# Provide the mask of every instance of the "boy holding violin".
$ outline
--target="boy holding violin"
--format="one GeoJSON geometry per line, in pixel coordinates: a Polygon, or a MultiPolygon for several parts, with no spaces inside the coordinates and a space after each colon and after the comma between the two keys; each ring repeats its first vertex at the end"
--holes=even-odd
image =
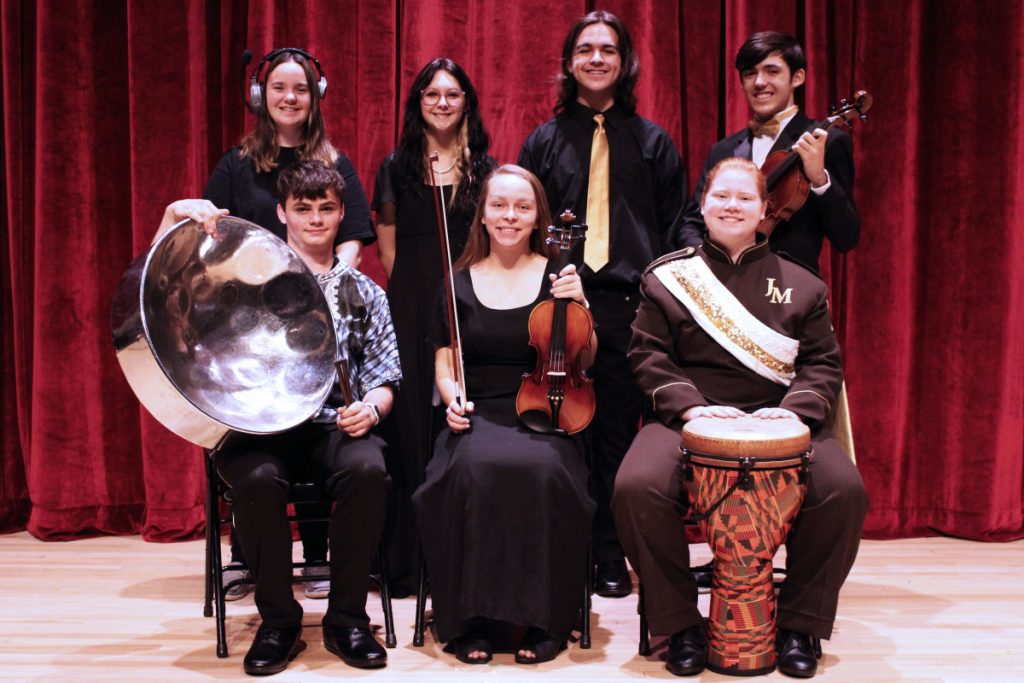
{"type": "Polygon", "coordinates": [[[754,33],[739,49],[735,62],[742,87],[753,116],[748,126],[718,142],[712,147],[693,195],[685,209],[682,227],[685,244],[695,246],[701,243],[707,229],[699,209],[708,171],[726,157],[746,157],[762,168],[769,154],[779,151],[797,153],[811,189],[805,204],[786,221],[779,222],[769,237],[772,251],[784,253],[816,271],[823,238],[827,237],[835,250],[843,254],[856,246],[859,236],[859,220],[853,200],[852,186],[854,177],[852,141],[848,133],[833,127],[825,131],[796,107],[794,100],[794,91],[806,81],[806,59],[801,47],[791,35],[773,31],[754,33]]]}

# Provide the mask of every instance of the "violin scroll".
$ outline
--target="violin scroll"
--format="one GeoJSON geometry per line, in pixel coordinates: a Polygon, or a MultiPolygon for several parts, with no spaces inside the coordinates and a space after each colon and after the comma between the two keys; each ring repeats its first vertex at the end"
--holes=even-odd
{"type": "Polygon", "coordinates": [[[851,127],[858,119],[865,123],[867,119],[867,114],[873,103],[873,98],[866,90],[859,90],[853,96],[853,102],[849,101],[845,98],[841,99],[837,108],[834,104],[830,109],[830,115],[822,127],[826,129],[830,126],[839,123],[851,127]]]}

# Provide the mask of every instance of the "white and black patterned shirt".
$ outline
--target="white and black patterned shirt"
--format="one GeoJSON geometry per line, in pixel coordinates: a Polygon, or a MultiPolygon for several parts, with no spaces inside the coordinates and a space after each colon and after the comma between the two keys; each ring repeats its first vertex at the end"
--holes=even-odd
{"type": "MultiPolygon", "coordinates": [[[[339,357],[347,360],[353,396],[358,400],[374,388],[386,385],[397,387],[402,377],[396,338],[385,292],[368,277],[335,258],[335,264],[328,273],[315,274],[327,300],[334,321],[339,347],[339,357]]],[[[335,384],[325,405],[313,419],[314,422],[335,423],[337,416],[336,408],[344,404],[339,387],[335,384]]]]}

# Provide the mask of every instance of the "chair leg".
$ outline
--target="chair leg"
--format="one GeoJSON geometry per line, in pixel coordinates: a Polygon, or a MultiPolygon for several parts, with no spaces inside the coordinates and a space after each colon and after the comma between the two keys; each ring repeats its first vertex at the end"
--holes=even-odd
{"type": "Polygon", "coordinates": [[[640,625],[639,647],[638,651],[640,655],[646,657],[651,654],[649,631],[647,620],[644,591],[642,583],[639,587],[638,609],[640,625]]]}
{"type": "Polygon", "coordinates": [[[223,566],[220,539],[220,522],[218,500],[218,475],[212,453],[207,459],[208,506],[207,517],[208,533],[210,541],[210,558],[209,562],[215,609],[215,621],[217,644],[216,653],[218,658],[226,658],[228,654],[226,639],[225,616],[225,602],[223,584],[223,566]]]}
{"type": "Polygon", "coordinates": [[[419,571],[414,629],[413,646],[420,647],[424,646],[425,628],[425,609],[427,586],[427,574],[425,560],[421,547],[419,553],[419,571]]]}
{"type": "Polygon", "coordinates": [[[581,649],[591,649],[591,641],[592,583],[593,570],[592,548],[588,545],[587,561],[585,574],[584,597],[580,643],[581,649]]]}
{"type": "Polygon", "coordinates": [[[385,624],[385,643],[387,648],[395,648],[397,643],[392,606],[392,602],[386,562],[386,554],[383,544],[380,544],[378,552],[378,563],[380,574],[379,587],[380,585],[381,598],[385,624]]]}
{"type": "Polygon", "coordinates": [[[212,546],[216,537],[214,531],[215,524],[210,521],[216,518],[211,513],[212,501],[211,492],[208,490],[205,505],[205,547],[204,596],[203,617],[209,617],[213,616],[213,577],[214,573],[213,564],[212,546]]]}

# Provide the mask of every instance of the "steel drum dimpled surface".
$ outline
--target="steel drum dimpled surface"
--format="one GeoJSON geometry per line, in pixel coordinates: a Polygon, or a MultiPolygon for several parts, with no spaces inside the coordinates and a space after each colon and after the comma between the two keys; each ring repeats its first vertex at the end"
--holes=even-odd
{"type": "Polygon", "coordinates": [[[219,219],[215,238],[206,234],[197,224],[187,221],[171,229],[122,278],[113,306],[114,343],[125,375],[139,399],[155,417],[180,436],[201,445],[213,447],[229,429],[258,434],[279,432],[297,425],[319,412],[333,384],[337,344],[331,313],[318,283],[299,256],[272,233],[241,219],[226,217],[219,219]]]}

